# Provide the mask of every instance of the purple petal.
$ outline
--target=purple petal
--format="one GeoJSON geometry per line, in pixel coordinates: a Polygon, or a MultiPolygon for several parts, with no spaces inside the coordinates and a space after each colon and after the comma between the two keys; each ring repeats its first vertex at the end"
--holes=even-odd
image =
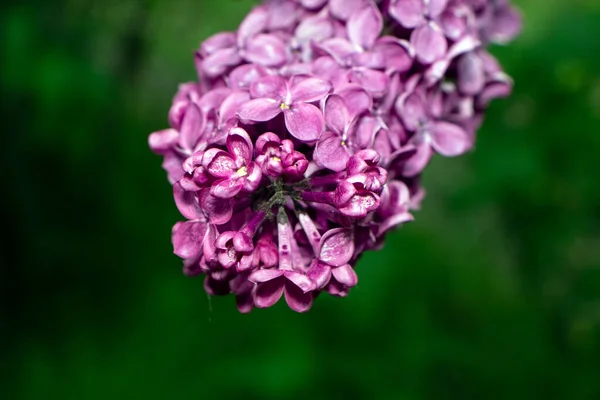
{"type": "Polygon", "coordinates": [[[250,88],[250,93],[253,98],[268,98],[283,101],[287,95],[287,82],[285,78],[278,76],[266,76],[259,79],[252,84],[250,88]]]}
{"type": "Polygon", "coordinates": [[[358,282],[358,278],[353,268],[348,264],[346,264],[339,267],[332,269],[332,274],[335,279],[346,286],[351,287],[355,286],[358,282]]]}
{"type": "Polygon", "coordinates": [[[177,207],[181,214],[185,217],[189,219],[197,219],[204,218],[204,216],[197,197],[195,192],[189,192],[184,190],[179,183],[175,183],[173,186],[174,199],[177,207]]]}
{"type": "Polygon", "coordinates": [[[246,131],[241,128],[237,127],[232,129],[231,129],[227,138],[226,145],[229,152],[234,158],[238,168],[249,163],[252,158],[253,147],[252,142],[246,131]]]}
{"type": "Polygon", "coordinates": [[[429,23],[418,28],[413,31],[410,38],[410,41],[415,50],[416,55],[418,60],[425,64],[430,64],[435,61],[442,58],[445,54],[447,50],[447,41],[439,27],[433,23],[429,23]]]}
{"type": "Polygon", "coordinates": [[[367,91],[360,87],[349,87],[349,88],[342,90],[337,93],[343,99],[349,115],[348,118],[349,120],[368,110],[372,107],[373,103],[372,98],[367,91]]]}
{"type": "Polygon", "coordinates": [[[339,95],[330,95],[325,102],[324,111],[325,121],[331,130],[339,135],[343,135],[346,131],[350,120],[349,113],[344,100],[339,95]]]}
{"type": "Polygon", "coordinates": [[[414,28],[425,23],[424,10],[424,0],[392,0],[392,1],[389,7],[389,11],[390,15],[406,28],[414,28]]]}
{"type": "Polygon", "coordinates": [[[344,180],[339,182],[334,193],[334,204],[341,207],[347,204],[357,193],[357,191],[353,184],[347,181],[348,180],[344,180]]]}
{"type": "Polygon", "coordinates": [[[318,15],[317,15],[304,19],[297,27],[294,35],[300,44],[308,43],[312,40],[317,41],[321,41],[330,37],[333,35],[333,26],[331,20],[318,15]]]}
{"type": "Polygon", "coordinates": [[[350,156],[347,149],[342,144],[342,140],[340,136],[332,132],[327,131],[321,135],[316,145],[314,153],[314,159],[317,164],[336,172],[343,171],[350,156]]]}
{"type": "Polygon", "coordinates": [[[222,32],[214,35],[210,37],[203,42],[201,46],[202,54],[204,55],[208,55],[222,49],[235,47],[236,43],[236,37],[235,33],[231,32],[222,32]]]}
{"type": "Polygon", "coordinates": [[[462,93],[469,96],[473,96],[481,91],[485,83],[485,73],[482,59],[474,52],[470,52],[462,56],[461,56],[457,63],[457,86],[462,93]]]}
{"type": "Polygon", "coordinates": [[[222,125],[229,120],[235,117],[238,110],[240,106],[244,104],[250,100],[250,96],[248,92],[244,91],[234,91],[228,96],[224,99],[219,108],[219,125],[222,125]]]}
{"type": "MultiPolygon", "coordinates": [[[[208,173],[217,178],[227,178],[236,173],[237,167],[235,160],[231,156],[231,155],[224,151],[218,151],[214,156],[209,164],[208,163],[207,169],[208,173]]],[[[208,152],[204,154],[212,154],[208,152]]]]}
{"type": "Polygon", "coordinates": [[[414,92],[406,96],[399,97],[396,106],[396,110],[402,119],[404,125],[409,131],[413,131],[417,130],[419,126],[427,120],[427,119],[423,96],[420,92],[414,92]]]}
{"type": "Polygon", "coordinates": [[[248,192],[252,192],[258,188],[261,182],[262,177],[262,173],[260,167],[256,163],[252,162],[246,166],[246,174],[247,174],[243,180],[243,187],[244,191],[248,192]]]}
{"type": "Polygon", "coordinates": [[[402,175],[407,177],[411,177],[421,173],[431,158],[432,152],[431,148],[429,144],[424,142],[416,146],[416,152],[403,164],[402,169],[402,175]]]}
{"type": "Polygon", "coordinates": [[[351,42],[343,38],[333,37],[335,38],[327,39],[318,44],[317,43],[318,48],[331,56],[338,64],[345,65],[347,60],[356,50],[351,42]]]}
{"type": "Polygon", "coordinates": [[[256,7],[247,15],[238,28],[237,32],[238,38],[238,44],[242,47],[247,39],[258,34],[266,29],[269,19],[269,14],[266,8],[262,7],[256,7]]]}
{"type": "Polygon", "coordinates": [[[161,165],[163,169],[167,172],[168,177],[168,181],[173,184],[180,180],[184,174],[184,171],[182,167],[182,160],[178,155],[173,152],[167,152],[164,157],[163,161],[161,165]]]}
{"type": "Polygon", "coordinates": [[[385,60],[385,69],[389,71],[405,72],[411,68],[413,63],[413,50],[410,44],[404,40],[389,36],[385,36],[377,40],[372,52],[375,54],[381,54],[385,60]]]}
{"type": "Polygon", "coordinates": [[[255,63],[267,67],[279,66],[285,63],[287,59],[285,44],[277,37],[273,35],[260,34],[248,40],[245,51],[243,53],[246,60],[251,63],[255,63]]]}
{"type": "Polygon", "coordinates": [[[507,6],[501,9],[495,16],[490,33],[491,39],[497,43],[505,43],[511,40],[520,32],[522,25],[522,16],[515,8],[507,6]]]}
{"type": "Polygon", "coordinates": [[[313,298],[313,294],[311,292],[305,293],[297,286],[289,282],[285,282],[284,286],[285,298],[288,305],[291,309],[297,312],[305,312],[309,310],[312,305],[313,298]]]}
{"type": "Polygon", "coordinates": [[[256,283],[262,283],[273,280],[283,275],[284,271],[276,269],[260,269],[252,272],[248,278],[249,281],[256,283]]]}
{"type": "Polygon", "coordinates": [[[216,77],[224,73],[229,68],[238,65],[242,60],[236,48],[227,48],[225,49],[219,50],[212,54],[202,60],[201,65],[202,69],[208,77],[216,77]]]}
{"type": "Polygon", "coordinates": [[[179,142],[182,148],[187,149],[194,149],[202,131],[203,123],[199,108],[196,104],[190,102],[187,107],[180,128],[180,137],[179,142]]]}
{"type": "Polygon", "coordinates": [[[217,225],[221,225],[228,222],[231,218],[233,213],[233,199],[228,199],[226,200],[212,196],[209,188],[203,190],[198,194],[199,203],[202,209],[207,215],[209,222],[217,225]]]}
{"type": "Polygon", "coordinates": [[[321,289],[327,285],[330,279],[332,274],[330,266],[324,263],[315,260],[315,261],[307,273],[307,275],[316,285],[316,289],[321,289]]]}
{"type": "Polygon", "coordinates": [[[354,68],[351,73],[350,77],[352,82],[356,83],[365,89],[375,97],[380,97],[384,95],[388,88],[389,78],[384,72],[367,68],[354,68]]]}
{"type": "Polygon", "coordinates": [[[239,107],[238,114],[241,119],[248,121],[255,121],[259,122],[272,120],[276,116],[282,111],[280,102],[276,100],[267,98],[261,98],[257,99],[251,100],[239,107]]]}
{"type": "Polygon", "coordinates": [[[237,67],[229,73],[229,83],[232,89],[248,89],[252,83],[265,76],[267,72],[265,68],[259,65],[253,64],[248,64],[237,67]]]}
{"type": "Polygon", "coordinates": [[[465,130],[457,125],[446,122],[436,122],[430,132],[432,140],[431,146],[440,154],[449,157],[456,156],[462,154],[470,148],[471,142],[469,136],[465,130]]]}
{"type": "Polygon", "coordinates": [[[290,89],[290,91],[292,102],[313,102],[321,99],[327,95],[332,88],[331,84],[328,81],[316,78],[307,78],[295,83],[290,89]]]}
{"type": "Polygon", "coordinates": [[[164,154],[172,149],[172,148],[177,142],[179,138],[179,133],[174,129],[165,129],[153,133],[149,136],[148,141],[149,146],[154,153],[159,154],[164,154]]]}
{"type": "Polygon", "coordinates": [[[207,230],[207,226],[206,223],[197,221],[188,221],[184,222],[178,222],[173,228],[172,237],[172,241],[174,248],[174,254],[184,259],[193,258],[199,255],[202,250],[202,243],[207,230]]]}
{"type": "Polygon", "coordinates": [[[356,10],[360,9],[365,4],[367,0],[330,0],[329,5],[330,13],[336,18],[344,21],[348,19],[352,14],[356,10]]]}
{"type": "Polygon", "coordinates": [[[203,287],[208,294],[212,296],[219,295],[225,295],[230,293],[229,282],[225,280],[218,280],[208,275],[205,278],[203,287]]]}
{"type": "Polygon", "coordinates": [[[316,140],[324,129],[324,120],[321,111],[316,107],[310,104],[300,102],[295,104],[294,104],[292,108],[284,112],[286,126],[291,135],[300,140],[306,142],[312,142],[316,140]]]}
{"type": "Polygon", "coordinates": [[[428,5],[426,1],[428,10],[427,12],[430,18],[433,19],[437,18],[445,9],[447,5],[448,1],[449,0],[428,0],[428,5]]]}
{"type": "Polygon", "coordinates": [[[212,184],[210,191],[211,195],[223,199],[228,199],[233,197],[239,193],[243,187],[243,182],[241,179],[233,178],[228,178],[226,179],[219,180],[212,184]]]}
{"type": "Polygon", "coordinates": [[[355,45],[363,49],[370,49],[373,45],[381,32],[383,28],[383,18],[376,5],[370,2],[367,6],[353,13],[347,23],[347,30],[350,41],[355,45]]]}
{"type": "Polygon", "coordinates": [[[344,228],[335,228],[337,229],[332,229],[325,233],[321,239],[319,255],[319,259],[332,266],[338,267],[348,263],[352,257],[354,252],[354,240],[352,230],[344,228]]]}
{"type": "Polygon", "coordinates": [[[356,128],[355,133],[355,137],[356,145],[360,148],[366,148],[371,147],[375,137],[376,133],[380,130],[381,126],[378,118],[366,116],[361,118],[356,128]]]}
{"type": "Polygon", "coordinates": [[[240,313],[245,314],[251,312],[254,307],[253,296],[253,291],[248,291],[243,293],[236,295],[236,305],[240,313]]]}
{"type": "MultiPolygon", "coordinates": [[[[281,297],[283,293],[285,281],[283,278],[278,278],[271,280],[258,284],[254,296],[254,301],[256,306],[260,308],[264,308],[269,307],[275,304],[281,297]]],[[[301,292],[298,288],[297,290],[301,292]]]]}
{"type": "Polygon", "coordinates": [[[299,3],[304,7],[308,9],[314,9],[322,7],[327,1],[328,0],[299,0],[299,3]]]}
{"type": "Polygon", "coordinates": [[[304,274],[299,273],[294,271],[285,271],[284,276],[290,281],[304,292],[308,292],[315,289],[315,283],[309,278],[304,274]]]}

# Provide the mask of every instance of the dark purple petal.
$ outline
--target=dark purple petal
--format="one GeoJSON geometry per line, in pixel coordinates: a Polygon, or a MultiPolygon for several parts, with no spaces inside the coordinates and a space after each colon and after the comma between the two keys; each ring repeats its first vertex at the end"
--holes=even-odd
{"type": "Polygon", "coordinates": [[[315,286],[314,282],[304,274],[299,273],[294,271],[285,271],[284,276],[291,282],[305,293],[314,290],[315,286]]]}
{"type": "Polygon", "coordinates": [[[280,102],[276,100],[268,98],[260,98],[258,99],[251,100],[241,106],[238,110],[238,114],[241,119],[248,121],[268,121],[272,119],[282,111],[280,102]]]}
{"type": "Polygon", "coordinates": [[[321,239],[319,254],[319,259],[332,266],[338,267],[348,263],[352,257],[354,250],[354,239],[352,230],[344,228],[335,228],[326,232],[321,239]]]}
{"type": "MultiPolygon", "coordinates": [[[[285,279],[281,277],[258,284],[254,296],[254,301],[256,306],[260,308],[264,308],[272,306],[281,298],[284,289],[285,279]]],[[[298,288],[297,290],[301,292],[298,288]]]]}
{"type": "Polygon", "coordinates": [[[324,129],[324,120],[321,111],[316,107],[310,104],[298,102],[292,108],[284,112],[286,126],[291,135],[300,140],[306,142],[312,142],[316,140],[324,129]]]}
{"type": "Polygon", "coordinates": [[[291,309],[297,312],[305,312],[309,310],[312,305],[313,298],[313,294],[310,292],[306,293],[302,291],[299,287],[292,283],[287,280],[284,285],[284,290],[286,302],[291,309]]]}
{"type": "Polygon", "coordinates": [[[202,132],[203,122],[198,106],[195,104],[190,102],[187,107],[181,124],[179,142],[182,148],[187,149],[194,149],[202,132]]]}

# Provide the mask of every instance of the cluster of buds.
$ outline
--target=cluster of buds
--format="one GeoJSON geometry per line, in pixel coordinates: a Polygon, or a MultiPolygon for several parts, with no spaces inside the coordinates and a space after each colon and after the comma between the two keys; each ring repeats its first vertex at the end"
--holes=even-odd
{"type": "Polygon", "coordinates": [[[434,152],[451,158],[471,149],[483,112],[490,100],[510,93],[511,81],[485,47],[491,42],[506,42],[519,32],[520,16],[505,0],[270,0],[252,10],[235,32],[219,33],[207,39],[194,55],[199,81],[180,85],[169,113],[170,128],[150,134],[150,149],[164,157],[163,166],[172,185],[176,205],[186,220],[173,226],[172,237],[175,254],[184,259],[184,274],[204,276],[204,289],[213,296],[234,293],[240,312],[272,306],[283,296],[294,311],[307,312],[316,296],[324,291],[342,297],[358,282],[354,266],[363,251],[381,248],[387,232],[412,219],[411,211],[418,208],[424,193],[418,180],[434,152]]]}

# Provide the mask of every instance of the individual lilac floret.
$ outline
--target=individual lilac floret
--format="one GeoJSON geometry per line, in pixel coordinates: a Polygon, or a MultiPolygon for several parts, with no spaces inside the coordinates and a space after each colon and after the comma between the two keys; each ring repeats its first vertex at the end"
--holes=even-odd
{"type": "Polygon", "coordinates": [[[290,308],[300,313],[309,310],[317,297],[324,292],[343,298],[359,283],[355,265],[365,251],[382,249],[387,233],[414,219],[412,213],[420,208],[425,194],[420,177],[434,153],[453,158],[472,149],[478,127],[491,100],[509,95],[513,82],[485,47],[489,42],[504,43],[519,33],[521,22],[519,13],[505,0],[270,0],[252,10],[235,32],[218,33],[204,41],[194,55],[199,81],[180,84],[168,114],[169,128],[152,133],[148,139],[151,150],[164,157],[162,165],[172,186],[175,204],[185,220],[176,223],[171,231],[174,253],[183,259],[183,273],[188,276],[204,276],[203,287],[210,296],[233,294],[240,313],[273,306],[283,297],[290,308]]]}

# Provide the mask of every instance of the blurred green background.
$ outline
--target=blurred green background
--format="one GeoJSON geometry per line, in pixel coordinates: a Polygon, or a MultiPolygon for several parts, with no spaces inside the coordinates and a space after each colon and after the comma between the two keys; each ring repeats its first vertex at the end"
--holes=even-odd
{"type": "Polygon", "coordinates": [[[296,314],[282,305],[240,316],[231,297],[207,299],[200,279],[185,278],[170,243],[170,227],[180,219],[158,157],[147,149],[147,134],[167,126],[167,111],[178,83],[196,78],[191,55],[202,39],[217,31],[234,29],[253,3],[249,1],[65,0],[20,2],[1,6],[2,174],[7,178],[2,197],[1,296],[0,399],[340,399],[600,399],[600,1],[514,0],[524,12],[526,24],[522,36],[511,45],[492,49],[516,81],[513,97],[493,103],[480,134],[476,151],[457,159],[436,158],[424,176],[428,196],[415,221],[390,236],[384,251],[367,254],[358,265],[360,283],[345,300],[322,295],[307,315],[296,314]]]}

